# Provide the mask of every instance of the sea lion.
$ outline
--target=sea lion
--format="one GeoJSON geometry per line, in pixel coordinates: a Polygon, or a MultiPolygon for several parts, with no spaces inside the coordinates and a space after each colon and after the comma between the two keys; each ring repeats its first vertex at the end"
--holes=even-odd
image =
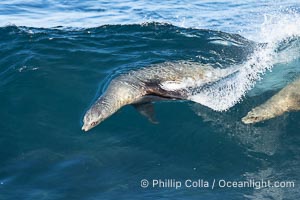
{"type": "Polygon", "coordinates": [[[246,124],[256,123],[270,119],[281,115],[285,113],[286,112],[292,111],[296,111],[300,110],[300,78],[285,87],[267,101],[263,104],[251,110],[246,116],[242,118],[242,121],[246,124]]]}
{"type": "Polygon", "coordinates": [[[194,62],[180,61],[175,62],[167,62],[160,64],[151,65],[151,66],[130,71],[117,77],[112,79],[105,92],[91,107],[86,113],[83,119],[83,123],[82,130],[87,131],[94,127],[125,105],[132,104],[140,113],[148,118],[150,122],[157,123],[154,116],[153,101],[168,100],[189,100],[189,95],[193,88],[198,88],[221,79],[233,73],[236,69],[230,68],[225,69],[215,68],[209,65],[194,62]]]}

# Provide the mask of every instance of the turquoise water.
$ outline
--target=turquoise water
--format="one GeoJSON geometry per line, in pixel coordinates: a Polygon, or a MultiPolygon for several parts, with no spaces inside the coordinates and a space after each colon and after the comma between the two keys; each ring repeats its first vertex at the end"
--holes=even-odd
{"type": "MultiPolygon", "coordinates": [[[[187,9],[181,10],[187,2],[164,3],[160,9],[153,3],[127,1],[122,3],[98,1],[75,1],[71,3],[63,1],[2,1],[0,5],[0,17],[2,25],[11,23],[17,25],[1,26],[0,31],[0,111],[0,199],[162,199],[299,199],[300,160],[299,113],[290,113],[265,122],[250,126],[242,124],[240,120],[250,109],[263,102],[299,75],[299,27],[298,15],[299,5],[295,0],[284,3],[270,1],[237,3],[229,1],[189,3],[187,9]],[[206,63],[219,68],[227,68],[232,66],[251,67],[251,74],[258,73],[262,79],[250,90],[246,92],[241,101],[225,112],[217,112],[199,104],[188,102],[171,102],[155,103],[158,125],[151,124],[130,106],[126,106],[88,133],[82,133],[81,128],[83,115],[113,77],[124,72],[157,63],[184,60],[206,63]],[[212,184],[213,180],[240,181],[247,180],[294,181],[294,187],[246,188],[199,187],[193,188],[141,187],[143,178],[150,181],[154,179],[182,181],[203,179],[212,184]],[[273,70],[261,73],[257,72],[265,66],[273,70]],[[278,6],[283,7],[277,14],[273,14],[278,6]],[[98,12],[103,14],[93,18],[98,12]],[[142,21],[157,21],[148,23],[142,21]]],[[[242,86],[247,81],[236,77],[231,78],[242,86]]],[[[239,95],[229,90],[229,98],[239,95]]]]}

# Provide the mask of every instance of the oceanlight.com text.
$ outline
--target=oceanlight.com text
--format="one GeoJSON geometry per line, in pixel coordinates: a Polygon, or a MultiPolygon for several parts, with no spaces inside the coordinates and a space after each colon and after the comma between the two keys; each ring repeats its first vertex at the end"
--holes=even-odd
{"type": "Polygon", "coordinates": [[[203,180],[205,179],[188,179],[184,180],[168,179],[152,179],[150,180],[146,179],[142,179],[139,185],[143,188],[172,188],[176,189],[185,188],[208,188],[212,189],[219,188],[252,188],[256,189],[269,188],[294,188],[295,186],[295,182],[293,181],[275,181],[260,179],[262,180],[254,180],[254,179],[239,181],[235,181],[223,179],[203,180]]]}

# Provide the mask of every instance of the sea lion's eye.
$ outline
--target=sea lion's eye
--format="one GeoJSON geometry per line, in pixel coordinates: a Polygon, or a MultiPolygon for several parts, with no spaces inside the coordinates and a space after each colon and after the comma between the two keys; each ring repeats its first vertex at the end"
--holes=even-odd
{"type": "Polygon", "coordinates": [[[91,125],[91,126],[95,126],[96,124],[96,122],[92,122],[91,125]]]}

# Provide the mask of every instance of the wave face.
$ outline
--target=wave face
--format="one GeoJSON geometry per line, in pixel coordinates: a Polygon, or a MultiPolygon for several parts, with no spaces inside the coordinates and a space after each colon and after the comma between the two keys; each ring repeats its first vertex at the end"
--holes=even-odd
{"type": "MultiPolygon", "coordinates": [[[[249,39],[237,34],[207,29],[186,28],[159,22],[116,25],[104,25],[93,28],[68,28],[64,27],[48,28],[32,28],[24,26],[5,26],[0,28],[0,108],[1,112],[0,119],[0,199],[44,199],[235,199],[299,199],[300,164],[299,159],[299,113],[291,113],[255,126],[246,126],[239,121],[253,107],[262,103],[280,89],[299,76],[300,53],[299,18],[297,12],[274,15],[265,15],[264,22],[249,39]],[[200,103],[182,102],[155,103],[159,125],[150,124],[128,105],[85,136],[80,130],[82,117],[89,104],[102,93],[111,79],[123,73],[163,62],[175,62],[180,60],[203,63],[222,70],[237,68],[238,72],[206,87],[192,91],[191,99],[200,103]],[[215,190],[205,188],[183,189],[151,188],[145,189],[140,187],[141,179],[170,178],[183,181],[187,179],[224,179],[232,181],[249,180],[296,181],[295,188],[263,188],[259,190],[251,188],[219,188],[215,190]]],[[[230,32],[239,28],[238,24],[230,32]]]]}

